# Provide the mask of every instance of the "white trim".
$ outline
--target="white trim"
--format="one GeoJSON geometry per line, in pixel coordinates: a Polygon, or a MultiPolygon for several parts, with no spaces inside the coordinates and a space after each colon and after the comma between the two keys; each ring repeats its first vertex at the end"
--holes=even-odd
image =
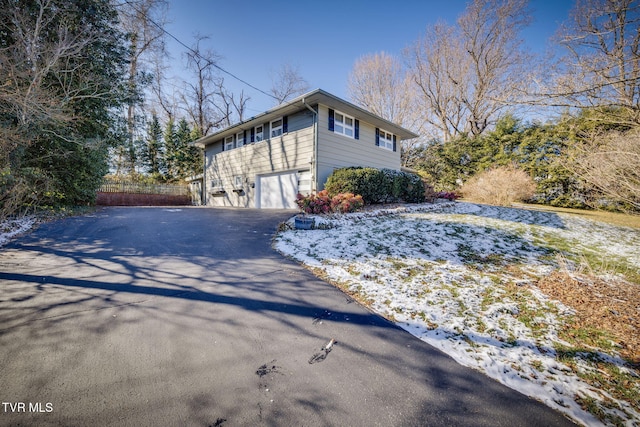
{"type": "Polygon", "coordinates": [[[379,129],[379,147],[387,149],[393,151],[393,134],[389,132],[382,129],[379,129]]]}
{"type": "Polygon", "coordinates": [[[235,149],[234,140],[234,136],[232,135],[225,137],[224,142],[224,149],[225,151],[232,150],[234,147],[235,149]]]}
{"type": "Polygon", "coordinates": [[[254,142],[258,142],[264,140],[264,124],[262,124],[254,127],[254,142]],[[258,132],[258,128],[260,128],[260,132],[258,132]]]}
{"type": "Polygon", "coordinates": [[[283,134],[283,117],[270,121],[270,137],[275,137],[279,136],[283,134]],[[278,126],[274,127],[273,123],[280,121],[280,123],[278,126]]]}
{"type": "Polygon", "coordinates": [[[355,138],[355,118],[340,111],[334,109],[334,132],[345,136],[351,138],[355,138]],[[338,116],[342,116],[339,121],[338,116]],[[352,122],[349,124],[348,122],[352,122]]]}

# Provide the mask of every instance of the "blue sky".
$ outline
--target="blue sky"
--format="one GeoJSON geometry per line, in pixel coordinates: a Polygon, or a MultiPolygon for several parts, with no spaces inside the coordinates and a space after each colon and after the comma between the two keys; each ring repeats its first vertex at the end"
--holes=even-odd
{"type": "MultiPolygon", "coordinates": [[[[295,65],[313,89],[320,88],[348,100],[347,79],[355,61],[361,56],[382,51],[399,56],[403,50],[423,34],[427,26],[441,20],[452,24],[464,10],[468,0],[368,0],[271,1],[241,0],[170,0],[168,31],[187,45],[192,45],[196,34],[207,35],[209,39],[201,43],[201,48],[214,50],[222,57],[219,66],[268,93],[272,84],[271,76],[284,63],[295,65]]],[[[542,51],[560,22],[565,20],[574,2],[570,0],[531,0],[534,22],[523,34],[526,45],[533,51],[542,51]]],[[[273,106],[272,99],[225,74],[225,84],[233,92],[245,91],[251,98],[248,104],[250,115],[262,112],[273,106]]],[[[174,73],[186,77],[183,47],[169,39],[174,73]]]]}

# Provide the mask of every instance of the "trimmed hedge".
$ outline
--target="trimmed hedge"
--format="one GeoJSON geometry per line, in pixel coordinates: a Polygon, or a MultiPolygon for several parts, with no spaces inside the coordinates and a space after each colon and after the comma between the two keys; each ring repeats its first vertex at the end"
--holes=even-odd
{"type": "Polygon", "coordinates": [[[360,194],[365,202],[369,204],[403,201],[410,203],[417,203],[425,201],[425,188],[422,179],[416,174],[388,169],[382,169],[359,167],[350,167],[335,170],[325,184],[325,188],[331,196],[343,193],[360,194]]]}

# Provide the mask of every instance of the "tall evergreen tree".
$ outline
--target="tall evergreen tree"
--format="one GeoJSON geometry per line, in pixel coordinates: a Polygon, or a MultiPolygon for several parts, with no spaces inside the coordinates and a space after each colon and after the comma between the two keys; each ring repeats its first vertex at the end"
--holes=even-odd
{"type": "Polygon", "coordinates": [[[157,115],[154,113],[148,125],[147,130],[145,157],[145,164],[148,171],[152,176],[159,179],[164,171],[164,151],[161,126],[157,115]]]}
{"type": "Polygon", "coordinates": [[[177,139],[177,162],[177,178],[182,179],[201,173],[202,169],[202,156],[200,150],[191,144],[199,137],[198,127],[191,129],[186,119],[183,118],[179,121],[176,133],[177,139]]]}
{"type": "Polygon", "coordinates": [[[173,117],[170,117],[165,126],[164,134],[163,134],[165,150],[164,160],[166,169],[166,178],[170,181],[176,178],[177,174],[177,161],[178,155],[177,151],[178,145],[178,139],[176,131],[176,126],[173,117]]]}

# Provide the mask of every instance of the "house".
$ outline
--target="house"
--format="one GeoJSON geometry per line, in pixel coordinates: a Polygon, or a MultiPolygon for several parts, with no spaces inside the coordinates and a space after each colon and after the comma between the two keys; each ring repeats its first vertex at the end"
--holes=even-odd
{"type": "Polygon", "coordinates": [[[294,209],[297,193],[305,194],[322,190],[325,182],[334,169],[351,166],[361,166],[401,170],[400,141],[417,137],[416,134],[322,90],[317,89],[256,116],[199,139],[194,144],[204,150],[204,169],[202,179],[202,197],[204,205],[217,206],[294,209]]]}

